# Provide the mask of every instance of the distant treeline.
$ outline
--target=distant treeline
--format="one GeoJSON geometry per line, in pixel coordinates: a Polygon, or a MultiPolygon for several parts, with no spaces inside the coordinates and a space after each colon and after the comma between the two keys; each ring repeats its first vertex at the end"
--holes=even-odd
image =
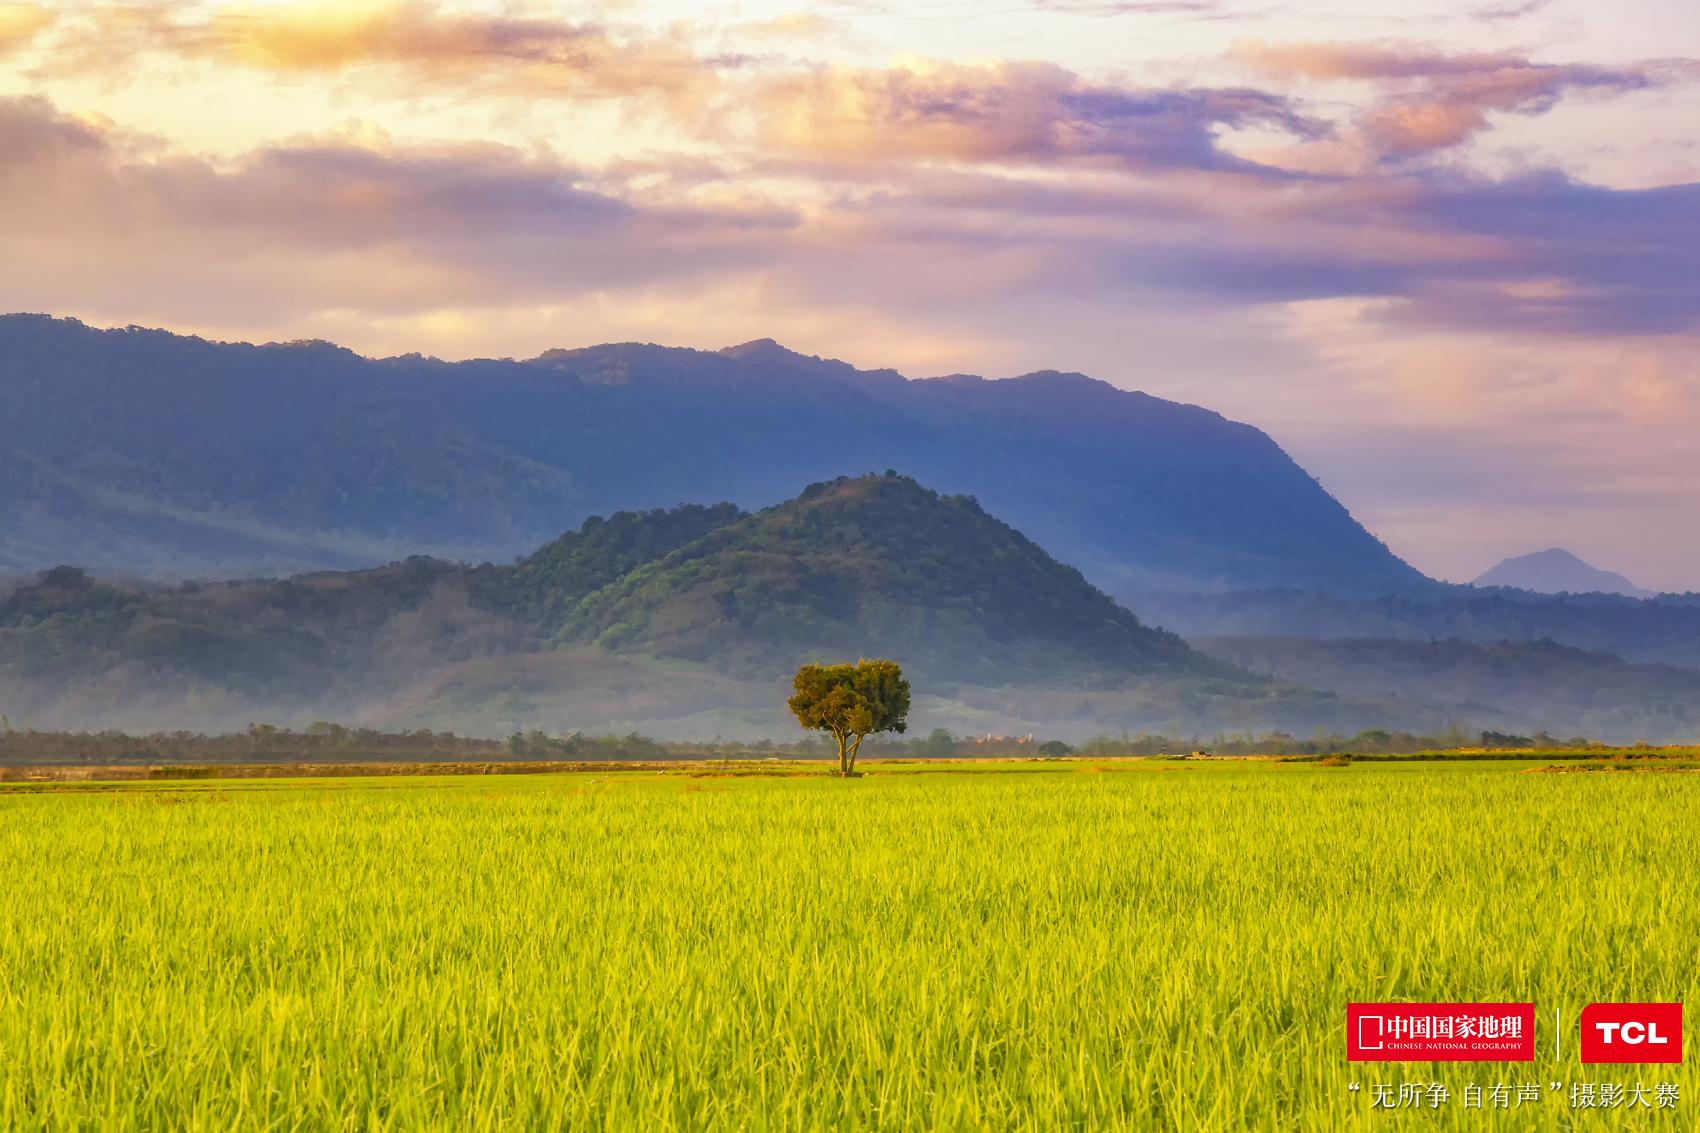
{"type": "MultiPolygon", "coordinates": [[[[830,741],[813,735],[790,742],[662,742],[633,733],[621,736],[552,735],[537,731],[515,733],[502,741],[426,730],[387,732],[320,721],[300,731],[256,723],[241,733],[211,735],[185,731],[136,735],[117,732],[55,732],[11,729],[0,716],[0,761],[7,764],[292,761],[325,763],[371,761],[524,760],[638,761],[829,756],[830,741]]],[[[1561,739],[1541,732],[1531,736],[1452,732],[1436,736],[1369,730],[1350,736],[1320,734],[1305,740],[1283,732],[1186,738],[1151,734],[1103,735],[1078,744],[1029,736],[960,736],[939,728],[922,737],[870,737],[863,752],[876,758],[1221,755],[1407,755],[1432,752],[1607,751],[1624,750],[1580,737],[1561,739]]]]}
{"type": "Polygon", "coordinates": [[[252,724],[245,732],[233,734],[207,734],[185,731],[136,735],[119,732],[59,732],[0,728],[0,760],[11,763],[80,760],[99,762],[291,760],[335,761],[340,759],[409,760],[502,756],[508,749],[500,742],[429,731],[389,732],[317,722],[306,729],[297,731],[264,724],[252,724]]]}
{"type": "Polygon", "coordinates": [[[1147,735],[1095,738],[1073,749],[1081,755],[1159,755],[1190,751],[1219,755],[1245,755],[1414,754],[1426,752],[1473,750],[1501,751],[1536,750],[1602,751],[1615,750],[1609,745],[1582,737],[1559,738],[1542,731],[1530,736],[1486,731],[1478,733],[1453,729],[1434,736],[1370,729],[1353,735],[1319,734],[1305,740],[1283,732],[1221,736],[1206,740],[1147,735]]]}

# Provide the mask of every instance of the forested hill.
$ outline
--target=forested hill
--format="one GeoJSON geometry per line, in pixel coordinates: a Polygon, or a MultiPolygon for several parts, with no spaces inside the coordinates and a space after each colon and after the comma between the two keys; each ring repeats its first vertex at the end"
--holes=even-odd
{"type": "Polygon", "coordinates": [[[230,345],[142,329],[104,331],[41,316],[0,316],[0,574],[70,563],[155,577],[208,577],[364,566],[419,553],[469,560],[507,560],[596,515],[720,499],[751,510],[786,500],[800,484],[891,466],[943,491],[968,494],[1116,596],[1141,588],[1181,590],[1288,587],[1374,595],[1422,586],[1425,580],[1376,540],[1264,433],[1206,410],[1119,389],[1077,374],[1039,373],[997,382],[962,376],[915,381],[796,354],[766,341],[714,353],[629,344],[550,352],[534,359],[446,363],[414,355],[373,361],[325,343],[230,345]]]}
{"type": "Polygon", "coordinates": [[[935,680],[987,683],[1105,677],[1162,670],[1208,672],[1212,667],[1172,634],[1150,628],[1018,532],[992,517],[968,497],[942,497],[909,478],[889,474],[814,484],[797,499],[723,526],[632,572],[579,602],[557,630],[558,640],[590,642],[613,649],[739,664],[757,671],[820,656],[898,656],[935,680]]]}

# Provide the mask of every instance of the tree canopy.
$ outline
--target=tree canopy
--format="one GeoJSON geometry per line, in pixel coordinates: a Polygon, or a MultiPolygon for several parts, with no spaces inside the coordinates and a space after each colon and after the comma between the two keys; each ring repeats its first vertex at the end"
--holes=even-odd
{"type": "Polygon", "coordinates": [[[803,665],[794,676],[794,694],[787,703],[803,728],[830,733],[837,742],[840,776],[853,775],[857,752],[866,736],[882,732],[905,732],[911,700],[910,686],[896,661],[863,659],[853,664],[803,665]]]}

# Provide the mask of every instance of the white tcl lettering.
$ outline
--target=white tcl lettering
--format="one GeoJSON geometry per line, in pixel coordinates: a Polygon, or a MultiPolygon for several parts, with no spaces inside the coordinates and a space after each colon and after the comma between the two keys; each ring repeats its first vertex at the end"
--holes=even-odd
{"type": "Polygon", "coordinates": [[[1613,1022],[1599,1022],[1595,1024],[1603,1042],[1610,1044],[1619,1041],[1619,1035],[1623,1043],[1631,1045],[1664,1045],[1668,1043],[1668,1038],[1659,1034],[1656,1024],[1647,1024],[1632,1021],[1623,1023],[1613,1022]]]}

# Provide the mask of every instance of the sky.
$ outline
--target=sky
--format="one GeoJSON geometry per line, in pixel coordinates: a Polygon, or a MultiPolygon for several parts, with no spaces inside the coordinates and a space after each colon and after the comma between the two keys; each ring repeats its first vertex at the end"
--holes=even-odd
{"type": "Polygon", "coordinates": [[[1078,370],[1128,388],[1202,405],[1265,429],[1395,551],[1433,576],[1466,581],[1508,555],[1559,545],[1651,588],[1700,591],[1700,5],[1690,0],[977,0],[562,4],[355,0],[326,4],[138,2],[0,3],[0,307],[245,340],[332,339],[367,354],[527,357],[552,347],[632,340],[709,348],[770,336],[795,349],[913,375],[1078,370]]]}

